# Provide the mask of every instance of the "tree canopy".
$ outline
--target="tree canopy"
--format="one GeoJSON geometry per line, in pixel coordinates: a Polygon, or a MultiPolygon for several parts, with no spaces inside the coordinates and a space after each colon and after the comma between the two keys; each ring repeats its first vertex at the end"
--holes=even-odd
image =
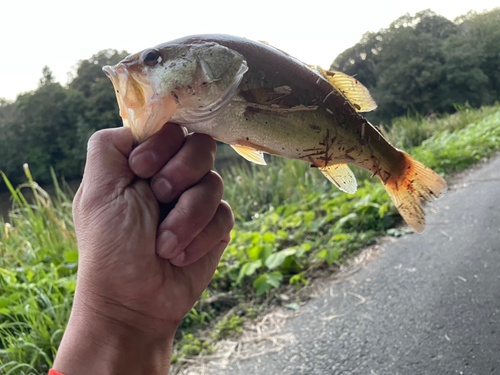
{"type": "Polygon", "coordinates": [[[81,60],[78,65],[75,77],[66,88],[54,81],[50,67],[44,67],[38,90],[18,96],[14,104],[0,99],[0,170],[4,171],[15,184],[24,180],[22,165],[28,163],[33,174],[38,181],[45,182],[50,180],[49,167],[53,167],[57,175],[69,179],[78,178],[82,175],[86,152],[87,139],[98,129],[121,126],[122,122],[118,114],[118,109],[112,84],[102,72],[102,66],[115,64],[128,54],[124,51],[104,50],[86,60],[81,60]]]}
{"type": "Polygon", "coordinates": [[[472,12],[458,18],[453,22],[428,10],[420,12],[414,16],[404,15],[392,23],[389,28],[373,33],[366,33],[360,42],[337,57],[331,66],[331,70],[338,70],[357,77],[371,92],[379,107],[370,117],[377,121],[388,122],[393,118],[411,113],[425,115],[432,113],[454,112],[455,106],[467,104],[476,107],[500,100],[500,66],[498,62],[500,55],[500,7],[490,12],[479,14],[472,12]]]}

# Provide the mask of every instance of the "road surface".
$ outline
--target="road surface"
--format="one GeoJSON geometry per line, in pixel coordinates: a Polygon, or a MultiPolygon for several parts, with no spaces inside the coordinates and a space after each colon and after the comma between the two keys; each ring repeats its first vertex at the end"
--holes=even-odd
{"type": "Polygon", "coordinates": [[[405,375],[437,375],[460,374],[469,375],[500,374],[500,157],[456,181],[443,198],[427,206],[428,218],[426,231],[421,235],[408,235],[393,242],[385,241],[382,245],[385,250],[382,255],[345,281],[330,285],[328,290],[322,297],[312,300],[300,309],[300,315],[288,321],[283,329],[283,333],[293,333],[295,340],[278,353],[271,353],[233,364],[231,368],[215,373],[236,375],[251,374],[405,375]]]}

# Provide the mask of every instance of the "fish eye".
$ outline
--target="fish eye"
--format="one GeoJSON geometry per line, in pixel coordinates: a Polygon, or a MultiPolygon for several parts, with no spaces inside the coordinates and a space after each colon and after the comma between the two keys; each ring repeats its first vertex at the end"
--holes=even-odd
{"type": "Polygon", "coordinates": [[[154,66],[160,62],[161,62],[161,53],[156,49],[149,49],[144,52],[142,56],[143,63],[148,66],[154,66]]]}

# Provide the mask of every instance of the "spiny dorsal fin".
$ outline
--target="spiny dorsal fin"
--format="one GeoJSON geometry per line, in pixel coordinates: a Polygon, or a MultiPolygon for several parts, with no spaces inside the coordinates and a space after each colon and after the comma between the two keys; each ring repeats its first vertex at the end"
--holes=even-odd
{"type": "Polygon", "coordinates": [[[341,72],[326,71],[317,66],[317,69],[329,82],[333,86],[343,94],[350,102],[356,110],[358,112],[368,112],[377,108],[377,105],[371,96],[367,88],[362,85],[358,80],[341,72]]]}
{"type": "Polygon", "coordinates": [[[264,158],[262,151],[259,151],[253,148],[247,146],[235,145],[231,145],[232,148],[241,156],[247,160],[256,164],[263,165],[267,165],[264,158]]]}
{"type": "Polygon", "coordinates": [[[350,169],[346,164],[336,164],[318,168],[326,177],[329,180],[341,190],[347,193],[354,194],[357,189],[357,184],[356,179],[353,173],[350,169]]]}

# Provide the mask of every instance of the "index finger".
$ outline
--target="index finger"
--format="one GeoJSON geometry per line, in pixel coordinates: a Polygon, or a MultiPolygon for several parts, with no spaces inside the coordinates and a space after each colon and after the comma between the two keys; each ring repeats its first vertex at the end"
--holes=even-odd
{"type": "Polygon", "coordinates": [[[94,191],[101,195],[105,195],[113,191],[115,187],[121,185],[126,186],[133,180],[134,176],[129,167],[128,162],[128,158],[132,150],[133,144],[133,138],[130,129],[124,128],[109,129],[101,130],[93,134],[88,142],[87,151],[87,158],[82,183],[84,185],[91,186],[94,191]]]}
{"type": "Polygon", "coordinates": [[[183,127],[173,123],[166,123],[161,130],[156,133],[144,142],[135,148],[130,155],[129,160],[130,167],[134,173],[141,178],[149,178],[156,174],[177,152],[183,145],[186,133],[183,127]]]}

